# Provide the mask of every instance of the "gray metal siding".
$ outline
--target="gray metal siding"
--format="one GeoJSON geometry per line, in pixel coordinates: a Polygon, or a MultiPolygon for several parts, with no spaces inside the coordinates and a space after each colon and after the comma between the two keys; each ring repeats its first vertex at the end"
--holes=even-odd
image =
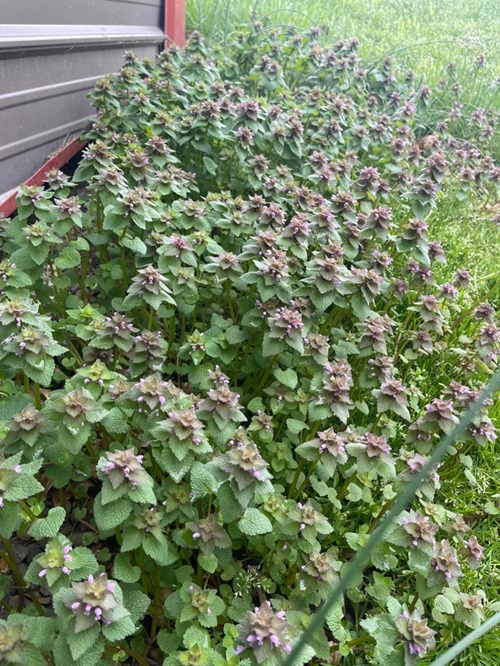
{"type": "Polygon", "coordinates": [[[0,197],[32,175],[52,152],[77,135],[92,112],[86,96],[100,76],[118,69],[123,64],[123,51],[132,50],[140,57],[154,57],[164,39],[163,22],[163,0],[0,0],[0,197]]]}

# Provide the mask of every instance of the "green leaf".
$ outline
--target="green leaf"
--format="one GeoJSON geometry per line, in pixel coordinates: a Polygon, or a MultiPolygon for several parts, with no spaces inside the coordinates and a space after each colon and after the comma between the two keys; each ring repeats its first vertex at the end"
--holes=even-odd
{"type": "Polygon", "coordinates": [[[278,381],[287,387],[293,390],[295,389],[298,383],[298,377],[296,372],[291,368],[284,370],[278,368],[274,373],[274,375],[278,381]]]}
{"type": "Polygon", "coordinates": [[[344,641],[349,640],[350,636],[349,632],[344,628],[341,622],[344,617],[343,602],[338,601],[326,616],[326,623],[332,634],[338,641],[344,641]]]}
{"type": "Polygon", "coordinates": [[[309,426],[302,421],[295,419],[289,418],[286,422],[287,428],[290,433],[294,434],[298,434],[305,429],[309,430],[309,426]]]}
{"type": "Polygon", "coordinates": [[[54,641],[56,628],[57,628],[57,620],[53,617],[30,617],[24,616],[22,621],[28,633],[30,642],[35,646],[41,650],[49,651],[52,647],[54,641]]]}
{"type": "Polygon", "coordinates": [[[180,590],[177,590],[168,596],[164,604],[164,609],[167,614],[174,619],[178,619],[180,616],[184,607],[184,601],[182,600],[180,590]]]}
{"type": "Polygon", "coordinates": [[[195,608],[190,605],[185,605],[183,608],[179,618],[179,622],[182,623],[189,622],[193,620],[197,617],[199,611],[195,608]]]}
{"type": "Polygon", "coordinates": [[[99,494],[94,501],[94,516],[96,524],[99,530],[105,531],[109,530],[113,530],[124,522],[128,518],[132,511],[133,503],[127,498],[122,498],[103,506],[101,499],[101,494],[99,494]]]}
{"type": "Polygon", "coordinates": [[[203,159],[203,163],[207,171],[212,175],[216,175],[217,173],[217,164],[209,157],[204,155],[203,159]]]}
{"type": "Polygon", "coordinates": [[[127,433],[129,429],[129,426],[127,422],[127,417],[122,410],[117,407],[113,407],[102,420],[101,422],[106,431],[111,434],[120,433],[127,433]]]}
{"type": "Polygon", "coordinates": [[[121,239],[122,245],[127,248],[141,255],[145,255],[147,252],[147,247],[143,241],[139,238],[131,238],[125,237],[121,239]]]}
{"type": "Polygon", "coordinates": [[[43,654],[34,646],[29,644],[25,644],[23,650],[23,666],[46,666],[47,662],[43,654]]]}
{"type": "Polygon", "coordinates": [[[316,405],[311,401],[308,408],[308,413],[312,421],[321,421],[329,419],[331,417],[331,413],[330,408],[326,405],[316,405]]]}
{"type": "Polygon", "coordinates": [[[20,520],[18,507],[14,504],[5,503],[0,509],[0,536],[6,539],[10,539],[14,531],[15,531],[20,520]]]}
{"type": "Polygon", "coordinates": [[[70,247],[80,251],[89,251],[90,248],[89,244],[86,239],[80,236],[74,240],[69,243],[70,247]]]}
{"type": "Polygon", "coordinates": [[[39,265],[43,264],[46,260],[48,256],[49,252],[49,247],[46,243],[42,243],[36,246],[31,244],[29,248],[29,253],[30,257],[35,263],[39,265]]]}
{"type": "Polygon", "coordinates": [[[139,530],[132,526],[128,526],[122,533],[122,538],[121,551],[124,552],[135,550],[141,546],[142,542],[142,534],[139,530]]]}
{"type": "Polygon", "coordinates": [[[281,352],[285,349],[285,342],[271,338],[266,334],[264,337],[262,345],[262,352],[263,356],[272,356],[277,354],[281,352]]]}
{"type": "MultiPolygon", "coordinates": [[[[71,666],[93,666],[101,661],[101,656],[104,650],[104,643],[101,637],[98,637],[97,639],[87,652],[80,658],[76,660],[73,657],[68,644],[64,635],[59,635],[54,643],[53,654],[55,662],[55,666],[67,666],[71,663],[71,666]]],[[[67,637],[71,640],[72,637],[67,637]]]]}
{"type": "Polygon", "coordinates": [[[35,478],[26,474],[20,474],[15,476],[12,482],[4,492],[3,495],[6,500],[15,501],[26,499],[44,490],[43,485],[38,482],[35,478]]]}
{"type": "Polygon", "coordinates": [[[190,649],[197,645],[201,647],[208,647],[210,643],[210,638],[207,632],[200,628],[195,625],[188,628],[184,633],[182,638],[183,644],[186,649],[190,649]]]}
{"type": "Polygon", "coordinates": [[[135,624],[130,616],[126,616],[112,623],[108,626],[104,626],[102,630],[103,635],[110,641],[116,641],[121,640],[132,634],[136,631],[135,624]]]}
{"type": "Polygon", "coordinates": [[[80,265],[81,261],[80,253],[74,248],[66,245],[63,249],[60,255],[54,261],[56,266],[61,269],[66,269],[75,267],[80,265]]]}
{"type": "Polygon", "coordinates": [[[53,358],[47,355],[40,367],[34,367],[27,363],[23,363],[23,370],[29,378],[45,387],[50,386],[55,368],[55,362],[53,358]]]}
{"type": "MultiPolygon", "coordinates": [[[[68,429],[64,424],[60,424],[57,433],[59,442],[65,450],[66,453],[71,454],[68,458],[78,454],[91,435],[91,427],[88,423],[74,431],[68,429]]],[[[67,463],[69,459],[65,459],[64,462],[67,463]]]]}
{"type": "Polygon", "coordinates": [[[358,502],[362,499],[363,493],[362,489],[354,483],[350,483],[347,489],[346,500],[353,502],[358,502]]]}
{"type": "Polygon", "coordinates": [[[246,340],[248,336],[247,332],[242,330],[237,326],[232,326],[227,329],[225,333],[225,337],[227,341],[230,345],[237,345],[246,340]]]}
{"type": "Polygon", "coordinates": [[[151,601],[148,595],[144,594],[142,591],[136,589],[122,588],[123,596],[123,603],[125,607],[129,612],[131,618],[134,623],[137,623],[141,621],[145,615],[151,601]]]}
{"type": "Polygon", "coordinates": [[[408,566],[416,572],[421,574],[425,577],[427,575],[430,562],[430,556],[417,549],[411,549],[408,559],[408,566]]]}
{"type": "Polygon", "coordinates": [[[232,522],[242,515],[242,509],[228,483],[224,483],[219,489],[217,493],[217,497],[220,510],[222,514],[224,523],[228,523],[232,522]]]}
{"type": "Polygon", "coordinates": [[[417,218],[423,219],[428,215],[432,208],[431,204],[427,203],[425,204],[421,203],[417,198],[412,201],[412,208],[413,212],[417,218]]]}
{"type": "Polygon", "coordinates": [[[208,494],[214,493],[216,490],[218,485],[214,477],[210,472],[203,464],[196,462],[191,469],[191,487],[192,491],[197,498],[203,497],[208,494]]]}
{"type": "Polygon", "coordinates": [[[96,558],[92,552],[88,548],[82,547],[75,547],[71,554],[73,558],[71,566],[71,575],[70,573],[71,580],[80,580],[96,573],[99,566],[96,558]]]}
{"type": "Polygon", "coordinates": [[[385,605],[393,590],[394,584],[391,578],[385,577],[375,571],[373,574],[373,584],[366,587],[367,593],[377,601],[381,608],[385,608],[385,605]]]}
{"type": "Polygon", "coordinates": [[[438,595],[434,600],[433,609],[433,617],[435,612],[440,614],[444,614],[453,615],[455,611],[454,606],[450,600],[446,596],[442,595],[438,595]]]}
{"type": "MultiPolygon", "coordinates": [[[[159,647],[162,652],[167,655],[172,653],[176,651],[180,645],[181,639],[177,636],[168,632],[167,630],[163,629],[159,632],[156,640],[159,647]]],[[[185,636],[191,628],[189,628],[184,635],[185,636]]]]}
{"type": "Polygon", "coordinates": [[[218,566],[218,561],[217,557],[213,554],[207,555],[200,553],[198,557],[198,561],[201,567],[206,571],[210,573],[214,573],[218,566]]]}
{"type": "Polygon", "coordinates": [[[50,509],[46,518],[36,520],[30,527],[29,532],[32,537],[37,540],[44,538],[51,538],[56,536],[66,517],[66,512],[64,508],[60,507],[55,507],[50,509]]]}
{"type": "Polygon", "coordinates": [[[239,520],[238,525],[242,533],[251,536],[265,534],[272,531],[272,524],[268,518],[256,508],[247,508],[245,511],[241,519],[239,520]]]}
{"type": "Polygon", "coordinates": [[[140,578],[141,572],[139,566],[133,566],[130,561],[130,556],[126,553],[120,553],[115,556],[113,568],[113,574],[115,578],[126,583],[136,583],[140,578]]]}
{"type": "Polygon", "coordinates": [[[48,478],[52,480],[56,489],[63,488],[69,481],[72,475],[73,471],[73,466],[68,464],[69,465],[52,465],[47,468],[45,472],[48,478]]]}
{"type": "Polygon", "coordinates": [[[157,539],[154,535],[149,534],[144,537],[142,544],[145,553],[151,557],[158,564],[164,566],[168,566],[177,560],[177,555],[173,549],[168,543],[164,535],[157,539]]]}
{"type": "Polygon", "coordinates": [[[100,632],[98,623],[97,624],[84,631],[67,636],[67,638],[71,654],[74,660],[78,660],[83,655],[93,646],[100,632]]]}
{"type": "Polygon", "coordinates": [[[148,504],[152,505],[156,504],[156,497],[154,493],[151,479],[151,483],[144,483],[134,488],[129,491],[129,496],[133,501],[137,503],[148,504]]]}
{"type": "Polygon", "coordinates": [[[16,414],[23,410],[27,405],[32,403],[31,397],[24,393],[20,393],[7,397],[2,397],[0,401],[0,422],[7,422],[16,414]]]}

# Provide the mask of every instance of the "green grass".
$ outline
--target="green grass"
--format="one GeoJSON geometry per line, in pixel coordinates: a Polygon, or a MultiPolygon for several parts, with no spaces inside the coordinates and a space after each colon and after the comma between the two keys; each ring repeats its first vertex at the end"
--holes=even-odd
{"type": "MultiPolygon", "coordinates": [[[[480,543],[486,546],[483,563],[477,571],[467,571],[464,587],[473,594],[479,589],[484,590],[488,599],[493,601],[499,599],[498,591],[500,583],[500,461],[498,454],[498,443],[489,444],[483,448],[474,447],[468,453],[472,460],[471,472],[456,474],[457,469],[443,470],[440,494],[436,501],[466,516],[480,543]]],[[[500,226],[494,225],[488,217],[477,210],[470,209],[458,216],[454,211],[453,201],[444,201],[428,221],[432,239],[439,239],[445,249],[448,264],[435,273],[439,281],[451,280],[454,272],[460,268],[467,268],[473,276],[469,291],[469,296],[471,303],[481,300],[488,294],[487,300],[500,312],[500,267],[498,261],[498,249],[500,245],[500,226]]],[[[452,665],[497,666],[499,662],[500,640],[500,628],[497,627],[474,644],[454,661],[452,665]]],[[[496,425],[500,429],[500,403],[498,399],[493,417],[496,425]]],[[[442,645],[442,652],[450,645],[442,645]]],[[[463,627],[463,636],[469,629],[463,627]]],[[[424,660],[421,665],[432,662],[424,660]]]]}
{"type": "Polygon", "coordinates": [[[462,100],[475,106],[500,108],[500,85],[495,85],[500,73],[500,4],[494,0],[306,0],[193,0],[187,0],[188,29],[199,29],[207,36],[223,39],[248,20],[251,10],[255,8],[260,18],[276,26],[293,23],[304,28],[316,25],[324,26],[327,39],[333,40],[355,36],[360,39],[360,54],[369,61],[375,61],[391,54],[405,67],[410,67],[430,85],[435,85],[445,74],[445,68],[452,61],[456,63],[456,74],[463,87],[462,100]],[[485,54],[487,61],[485,69],[480,71],[474,68],[475,59],[481,53],[485,54]]]}

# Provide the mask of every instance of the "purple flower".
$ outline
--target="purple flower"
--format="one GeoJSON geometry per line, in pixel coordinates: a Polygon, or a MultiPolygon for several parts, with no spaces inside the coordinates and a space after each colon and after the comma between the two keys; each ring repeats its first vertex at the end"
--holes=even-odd
{"type": "Polygon", "coordinates": [[[143,455],[136,455],[135,450],[132,448],[124,451],[118,450],[111,452],[106,452],[106,458],[101,458],[98,463],[98,472],[101,479],[108,479],[113,489],[117,489],[124,483],[128,483],[133,488],[140,484],[150,484],[150,477],[142,467],[143,455]]]}
{"type": "Polygon", "coordinates": [[[422,656],[431,650],[435,647],[435,638],[436,632],[428,627],[428,621],[424,618],[422,618],[418,610],[414,610],[410,615],[406,610],[402,615],[397,616],[394,621],[397,629],[400,634],[405,640],[410,654],[422,656]]]}
{"type": "Polygon", "coordinates": [[[252,651],[258,664],[264,663],[268,657],[280,650],[288,654],[291,650],[290,626],[283,611],[274,613],[269,601],[265,601],[260,607],[256,607],[253,612],[248,610],[242,621],[237,625],[239,646],[235,648],[235,653],[239,654],[249,647],[252,651]]]}
{"type": "Polygon", "coordinates": [[[109,626],[115,617],[122,619],[123,613],[117,614],[120,604],[114,593],[116,586],[114,582],[108,580],[107,575],[104,573],[97,577],[90,575],[86,581],[71,584],[64,596],[64,604],[75,615],[75,631],[78,633],[90,628],[96,623],[102,623],[109,626]]]}

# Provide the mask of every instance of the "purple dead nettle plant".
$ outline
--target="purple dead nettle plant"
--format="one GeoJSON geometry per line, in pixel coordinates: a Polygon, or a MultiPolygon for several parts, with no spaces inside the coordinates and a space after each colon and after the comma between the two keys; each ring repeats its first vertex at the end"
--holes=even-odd
{"type": "MultiPolygon", "coordinates": [[[[87,132],[89,142],[73,175],[48,172],[43,187],[21,186],[16,217],[0,223],[0,392],[0,534],[11,618],[1,625],[0,660],[38,666],[134,659],[168,665],[237,663],[278,666],[401,490],[425,465],[440,437],[451,433],[497,367],[500,338],[495,289],[471,264],[458,264],[450,237],[435,238],[447,220],[494,218],[500,171],[488,149],[498,132],[495,112],[466,107],[453,71],[435,92],[411,73],[401,76],[390,58],[368,66],[358,54],[355,38],[325,47],[327,36],[318,29],[275,28],[253,19],[219,48],[194,32],[185,49],[172,46],[153,62],[128,53],[122,69],[99,80],[91,97],[97,113],[87,132]],[[27,536],[34,551],[28,569],[15,561],[27,536]],[[458,137],[467,126],[468,142],[458,137]]],[[[495,443],[498,426],[494,400],[483,406],[440,466],[434,467],[356,582],[346,593],[303,654],[301,663],[364,659],[378,666],[411,664],[482,620],[491,609],[484,567],[489,543],[480,543],[455,486],[472,482],[478,449],[495,443]]]]}

